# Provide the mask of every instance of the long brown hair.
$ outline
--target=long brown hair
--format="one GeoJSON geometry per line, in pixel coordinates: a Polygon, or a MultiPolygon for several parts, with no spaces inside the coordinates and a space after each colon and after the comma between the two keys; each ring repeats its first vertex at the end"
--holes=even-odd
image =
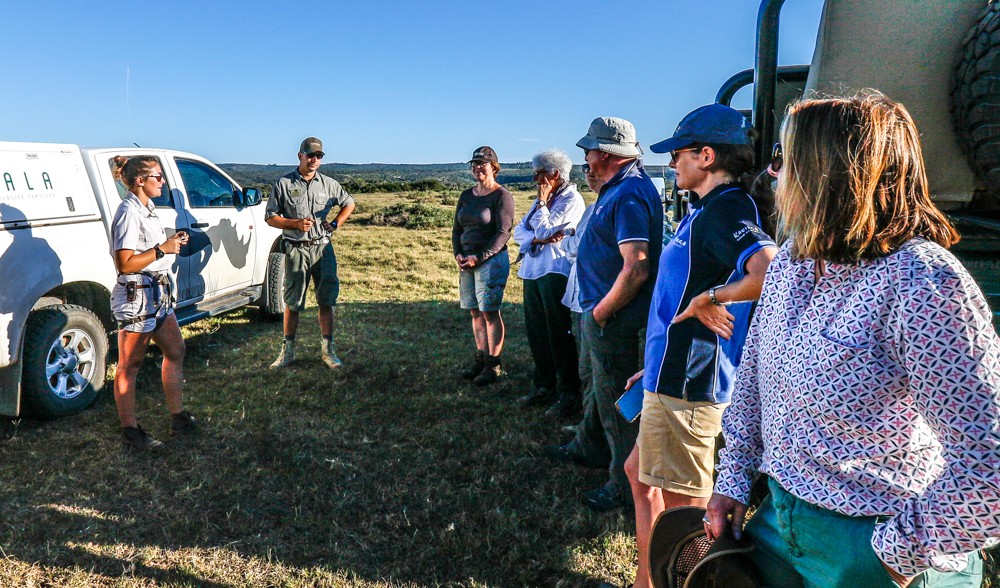
{"type": "Polygon", "coordinates": [[[114,166],[113,175],[114,179],[119,180],[131,191],[139,176],[149,169],[154,165],[159,165],[159,161],[156,157],[147,155],[141,156],[126,157],[119,155],[114,157],[114,166]]]}
{"type": "Polygon", "coordinates": [[[918,132],[911,116],[902,105],[876,91],[853,97],[802,100],[791,106],[780,131],[786,166],[780,177],[776,198],[779,239],[792,238],[792,253],[797,257],[828,260],[837,263],[852,263],[880,258],[895,251],[912,238],[920,237],[947,247],[958,241],[958,235],[946,218],[931,201],[918,132]]]}

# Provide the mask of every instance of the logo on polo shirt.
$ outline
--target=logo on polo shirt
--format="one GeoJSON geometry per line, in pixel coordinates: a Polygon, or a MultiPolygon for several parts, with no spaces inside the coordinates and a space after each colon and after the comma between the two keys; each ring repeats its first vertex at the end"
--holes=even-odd
{"type": "Polygon", "coordinates": [[[745,226],[732,234],[735,241],[738,241],[750,234],[763,234],[761,229],[750,221],[745,220],[741,221],[745,226]]]}

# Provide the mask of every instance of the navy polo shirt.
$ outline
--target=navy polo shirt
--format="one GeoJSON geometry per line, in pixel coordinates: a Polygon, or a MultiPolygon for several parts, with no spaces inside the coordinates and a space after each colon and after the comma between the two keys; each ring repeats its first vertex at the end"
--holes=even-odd
{"type": "Polygon", "coordinates": [[[691,212],[681,221],[674,236],[663,249],[647,324],[643,385],[646,390],[692,401],[730,402],[736,371],[747,334],[753,305],[750,301],[731,305],[727,308],[735,317],[732,337],[728,341],[719,337],[694,317],[673,325],[670,321],[686,308],[691,299],[713,287],[737,281],[743,277],[747,260],[762,248],[775,246],[774,240],[760,229],[760,217],[754,201],[738,184],[727,182],[691,204],[691,212]]]}
{"type": "Polygon", "coordinates": [[[644,241],[649,243],[650,276],[632,301],[614,315],[630,322],[637,319],[640,326],[645,319],[651,297],[662,244],[663,209],[657,190],[643,168],[641,159],[637,159],[624,168],[602,187],[601,194],[594,206],[593,213],[579,244],[577,262],[577,271],[580,293],[579,301],[583,312],[590,311],[607,295],[625,264],[619,248],[620,244],[632,241],[644,241]]]}

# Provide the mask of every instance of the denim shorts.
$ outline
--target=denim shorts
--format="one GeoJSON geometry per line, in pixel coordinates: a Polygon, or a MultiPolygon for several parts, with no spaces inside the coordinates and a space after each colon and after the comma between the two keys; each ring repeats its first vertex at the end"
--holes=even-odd
{"type": "Polygon", "coordinates": [[[473,310],[477,309],[483,312],[499,311],[502,303],[504,290],[509,276],[510,266],[508,253],[506,248],[488,259],[480,265],[470,270],[461,270],[459,283],[460,295],[460,304],[462,309],[473,310]]]}

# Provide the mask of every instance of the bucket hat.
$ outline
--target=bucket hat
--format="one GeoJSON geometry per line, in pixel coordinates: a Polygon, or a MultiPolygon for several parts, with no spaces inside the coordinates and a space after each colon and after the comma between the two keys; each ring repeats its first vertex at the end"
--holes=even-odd
{"type": "Polygon", "coordinates": [[[706,511],[700,507],[686,506],[667,510],[661,513],[654,525],[650,540],[649,557],[651,579],[655,588],[758,588],[755,571],[748,555],[755,548],[752,541],[745,535],[739,542],[728,532],[715,540],[709,539],[705,532],[703,521],[706,511]]]}
{"type": "Polygon", "coordinates": [[[588,150],[597,150],[619,156],[629,158],[639,157],[643,152],[636,138],[636,132],[634,126],[629,121],[614,117],[598,117],[593,120],[586,135],[575,144],[579,147],[588,150]]]}
{"type": "Polygon", "coordinates": [[[696,143],[744,145],[752,143],[748,132],[751,127],[750,123],[741,112],[721,104],[712,104],[698,108],[684,117],[676,129],[673,136],[649,147],[655,153],[666,153],[696,143]]]}

